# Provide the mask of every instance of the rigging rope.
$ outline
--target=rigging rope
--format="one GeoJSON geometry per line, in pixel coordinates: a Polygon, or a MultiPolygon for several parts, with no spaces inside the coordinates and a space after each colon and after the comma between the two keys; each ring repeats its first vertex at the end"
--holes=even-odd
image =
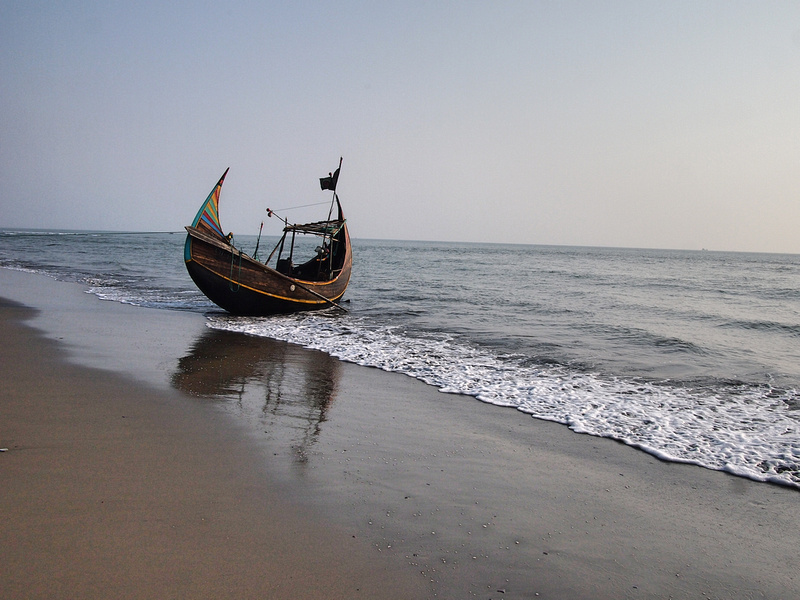
{"type": "Polygon", "coordinates": [[[238,275],[236,281],[234,281],[234,274],[235,254],[234,250],[237,250],[234,246],[234,241],[231,235],[230,245],[231,243],[231,262],[229,284],[229,289],[233,292],[238,292],[241,286],[240,282],[241,278],[241,272],[242,254],[241,250],[238,250],[238,259],[239,257],[238,266],[238,275]]]}
{"type": "Polygon", "coordinates": [[[279,209],[275,209],[271,212],[280,212],[293,210],[297,209],[310,207],[328,204],[326,200],[325,202],[323,202],[301,205],[279,209]]]}

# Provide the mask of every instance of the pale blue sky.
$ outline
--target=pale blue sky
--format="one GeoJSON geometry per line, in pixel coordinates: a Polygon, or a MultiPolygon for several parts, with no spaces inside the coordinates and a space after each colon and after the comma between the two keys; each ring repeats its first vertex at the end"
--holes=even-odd
{"type": "MultiPolygon", "coordinates": [[[[350,2],[48,2],[0,0],[0,173],[4,185],[0,226],[129,230],[179,230],[188,222],[225,168],[232,167],[221,196],[222,227],[237,234],[255,234],[266,210],[325,200],[317,181],[344,158],[339,190],[354,237],[793,252],[800,254],[800,2],[350,2]]],[[[302,212],[286,214],[299,220],[315,217],[302,212]]]]}

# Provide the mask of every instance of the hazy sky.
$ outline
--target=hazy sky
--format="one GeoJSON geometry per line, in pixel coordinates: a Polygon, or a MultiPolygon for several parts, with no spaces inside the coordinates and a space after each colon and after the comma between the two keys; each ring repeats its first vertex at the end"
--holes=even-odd
{"type": "MultiPolygon", "coordinates": [[[[0,169],[3,185],[0,226],[124,230],[182,230],[226,167],[231,167],[220,201],[222,226],[236,234],[256,234],[267,207],[278,209],[328,199],[317,183],[345,157],[338,189],[354,237],[791,252],[800,254],[800,2],[737,1],[523,2],[263,2],[0,1],[0,169]]],[[[295,221],[315,217],[299,211],[285,213],[295,221]]]]}

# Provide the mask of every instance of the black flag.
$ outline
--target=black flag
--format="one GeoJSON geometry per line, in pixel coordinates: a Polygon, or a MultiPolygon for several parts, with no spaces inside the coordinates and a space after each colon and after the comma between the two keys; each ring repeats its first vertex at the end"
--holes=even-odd
{"type": "Polygon", "coordinates": [[[335,172],[327,177],[320,178],[320,185],[322,190],[331,190],[335,192],[340,168],[337,168],[335,172]]]}

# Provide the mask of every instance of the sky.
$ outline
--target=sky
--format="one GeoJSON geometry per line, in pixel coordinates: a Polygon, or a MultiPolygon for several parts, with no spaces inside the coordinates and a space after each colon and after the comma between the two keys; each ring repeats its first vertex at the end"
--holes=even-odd
{"type": "Polygon", "coordinates": [[[224,170],[230,167],[219,204],[223,229],[239,234],[279,231],[279,222],[267,219],[266,207],[278,210],[292,221],[317,220],[311,209],[282,210],[330,199],[317,182],[343,161],[338,190],[353,238],[486,242],[800,253],[800,1],[525,1],[283,2],[229,0],[225,2],[0,0],[0,175],[5,188],[0,200],[0,227],[179,232],[192,218],[224,170]]]}

